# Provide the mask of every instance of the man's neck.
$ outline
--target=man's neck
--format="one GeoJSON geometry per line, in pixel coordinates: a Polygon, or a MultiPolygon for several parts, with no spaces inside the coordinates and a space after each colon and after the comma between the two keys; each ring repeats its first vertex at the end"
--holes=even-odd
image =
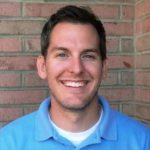
{"type": "Polygon", "coordinates": [[[61,109],[58,107],[52,106],[50,109],[50,116],[53,122],[59,127],[67,131],[74,132],[79,132],[84,131],[90,128],[91,127],[98,121],[101,109],[101,107],[96,100],[95,102],[94,100],[93,104],[86,109],[79,111],[69,111],[62,109],[61,109]]]}
{"type": "Polygon", "coordinates": [[[76,146],[78,146],[80,144],[87,138],[92,134],[93,134],[99,125],[100,124],[103,113],[103,110],[102,110],[99,115],[99,119],[98,120],[92,127],[87,130],[80,132],[70,132],[62,129],[57,126],[51,119],[49,115],[48,114],[49,120],[50,122],[58,133],[59,134],[64,137],[70,141],[76,146]]]}

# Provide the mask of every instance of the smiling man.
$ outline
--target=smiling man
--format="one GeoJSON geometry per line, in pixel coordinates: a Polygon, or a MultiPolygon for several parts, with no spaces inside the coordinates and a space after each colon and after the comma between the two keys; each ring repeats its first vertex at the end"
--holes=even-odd
{"type": "Polygon", "coordinates": [[[41,35],[41,55],[37,59],[37,69],[40,77],[48,81],[50,92],[50,96],[44,100],[37,111],[18,119],[1,129],[0,134],[0,149],[3,150],[66,150],[66,149],[71,150],[75,149],[88,150],[150,150],[150,129],[141,123],[132,119],[121,113],[114,111],[109,105],[107,101],[104,97],[98,95],[98,90],[104,74],[106,70],[106,40],[104,27],[99,19],[90,11],[84,8],[73,6],[65,6],[52,15],[45,25],[41,35]]]}
{"type": "Polygon", "coordinates": [[[97,93],[102,77],[105,66],[105,61],[101,60],[99,49],[99,38],[96,29],[90,24],[66,22],[63,21],[57,24],[53,29],[51,33],[50,38],[48,50],[46,58],[43,56],[39,56],[37,63],[38,71],[41,78],[48,80],[49,87],[51,92],[51,105],[50,114],[52,119],[58,126],[62,127],[67,130],[75,132],[81,131],[89,128],[97,121],[99,117],[100,107],[97,100],[98,98],[97,93]],[[60,111],[62,115],[60,117],[60,111]]]}

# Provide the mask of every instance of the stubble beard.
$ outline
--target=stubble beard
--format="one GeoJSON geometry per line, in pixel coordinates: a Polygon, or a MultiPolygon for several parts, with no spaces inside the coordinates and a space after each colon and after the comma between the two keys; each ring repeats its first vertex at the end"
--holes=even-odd
{"type": "Polygon", "coordinates": [[[58,105],[63,109],[66,111],[73,112],[80,112],[85,110],[91,105],[93,105],[91,104],[95,102],[93,101],[98,101],[98,90],[100,86],[100,84],[98,84],[96,89],[94,93],[92,95],[88,95],[90,96],[85,100],[84,99],[85,103],[81,105],[73,105],[73,106],[66,103],[65,104],[65,99],[64,102],[61,98],[61,100],[58,98],[59,97],[54,94],[56,93],[51,93],[51,99],[53,102],[54,100],[56,104],[57,102],[57,106],[58,105]]]}

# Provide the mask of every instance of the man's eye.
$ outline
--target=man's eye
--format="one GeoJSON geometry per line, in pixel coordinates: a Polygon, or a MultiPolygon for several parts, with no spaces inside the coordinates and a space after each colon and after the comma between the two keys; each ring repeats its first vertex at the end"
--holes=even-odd
{"type": "Polygon", "coordinates": [[[90,54],[86,54],[85,56],[84,54],[82,58],[85,59],[89,60],[93,60],[97,57],[94,55],[90,54]]]}
{"type": "Polygon", "coordinates": [[[63,57],[61,58],[66,57],[68,56],[64,53],[60,53],[56,55],[58,56],[56,57],[63,57]]]}

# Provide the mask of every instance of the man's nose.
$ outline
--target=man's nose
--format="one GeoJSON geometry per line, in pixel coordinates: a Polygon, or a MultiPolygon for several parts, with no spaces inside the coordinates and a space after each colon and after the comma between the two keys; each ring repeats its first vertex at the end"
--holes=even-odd
{"type": "Polygon", "coordinates": [[[84,65],[81,59],[82,58],[73,58],[71,61],[69,70],[70,70],[71,73],[77,74],[77,75],[82,73],[84,69],[84,65]]]}

